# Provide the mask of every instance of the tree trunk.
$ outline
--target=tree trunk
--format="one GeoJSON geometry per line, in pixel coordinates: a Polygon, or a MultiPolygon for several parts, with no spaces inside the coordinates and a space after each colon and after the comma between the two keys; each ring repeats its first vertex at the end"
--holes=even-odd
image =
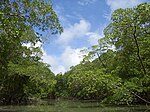
{"type": "Polygon", "coordinates": [[[143,63],[142,59],[141,59],[139,45],[137,40],[136,31],[136,26],[134,26],[134,31],[133,36],[137,49],[137,56],[141,65],[141,66],[143,70],[144,75],[146,75],[146,70],[143,63]]]}

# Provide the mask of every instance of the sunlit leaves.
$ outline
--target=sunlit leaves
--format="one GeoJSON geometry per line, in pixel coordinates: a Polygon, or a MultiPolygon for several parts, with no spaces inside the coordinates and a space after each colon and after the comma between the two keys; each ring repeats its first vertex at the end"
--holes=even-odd
{"type": "Polygon", "coordinates": [[[119,81],[117,77],[114,77],[108,74],[104,74],[102,70],[92,71],[93,70],[89,70],[87,71],[79,71],[78,73],[72,74],[68,77],[68,89],[71,96],[76,98],[83,99],[97,99],[102,100],[106,98],[107,96],[111,95],[111,89],[113,90],[118,85],[119,85],[118,81],[119,81]]]}
{"type": "Polygon", "coordinates": [[[150,93],[149,85],[150,86],[148,74],[150,73],[150,58],[149,60],[150,50],[150,37],[150,12],[149,14],[150,5],[147,3],[143,3],[138,6],[133,8],[121,9],[116,10],[112,15],[112,20],[110,24],[104,29],[104,37],[98,41],[98,45],[91,46],[91,47],[81,51],[88,53],[84,57],[83,63],[74,67],[72,67],[71,71],[67,72],[68,78],[68,91],[70,96],[81,99],[94,99],[94,98],[102,100],[106,103],[117,104],[128,104],[140,102],[148,103],[150,98],[148,94],[150,93]]]}
{"type": "Polygon", "coordinates": [[[55,85],[54,75],[49,69],[47,65],[41,62],[42,52],[40,46],[36,45],[42,41],[42,35],[43,31],[47,31],[51,34],[62,33],[62,28],[57,17],[57,16],[52,7],[52,3],[47,1],[41,0],[2,0],[0,3],[0,89],[0,94],[1,92],[0,99],[3,102],[11,103],[12,101],[17,102],[21,95],[21,101],[25,97],[37,95],[39,97],[46,97],[52,90],[54,83],[55,85]],[[36,32],[35,34],[35,30],[37,30],[36,32]]]}

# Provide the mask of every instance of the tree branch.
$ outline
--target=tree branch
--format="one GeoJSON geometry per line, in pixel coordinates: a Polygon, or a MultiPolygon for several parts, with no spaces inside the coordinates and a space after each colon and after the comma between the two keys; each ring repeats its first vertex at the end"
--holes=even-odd
{"type": "Polygon", "coordinates": [[[146,70],[143,63],[142,59],[141,59],[139,45],[137,40],[136,31],[136,26],[134,26],[134,29],[133,36],[137,49],[137,55],[143,70],[144,75],[146,75],[146,70]]]}

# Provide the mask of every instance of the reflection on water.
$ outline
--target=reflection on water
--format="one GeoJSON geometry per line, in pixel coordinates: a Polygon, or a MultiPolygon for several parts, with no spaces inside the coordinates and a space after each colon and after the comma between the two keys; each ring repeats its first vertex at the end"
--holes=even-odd
{"type": "Polygon", "coordinates": [[[58,101],[49,101],[48,104],[46,103],[39,104],[35,105],[21,106],[0,106],[0,112],[150,112],[150,106],[139,105],[135,106],[107,106],[102,105],[97,102],[77,101],[65,100],[62,100],[58,101]]]}

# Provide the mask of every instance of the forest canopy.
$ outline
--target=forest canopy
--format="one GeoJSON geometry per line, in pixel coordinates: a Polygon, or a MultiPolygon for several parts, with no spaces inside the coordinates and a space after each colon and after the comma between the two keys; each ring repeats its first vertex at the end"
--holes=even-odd
{"type": "Polygon", "coordinates": [[[63,75],[61,74],[54,75],[49,68],[48,64],[42,62],[41,58],[42,54],[40,47],[34,47],[38,42],[42,42],[42,32],[48,31],[52,34],[62,33],[63,29],[60,24],[57,16],[52,7],[51,1],[37,0],[1,0],[0,3],[0,103],[3,104],[26,103],[36,98],[62,98],[84,100],[97,100],[102,103],[113,104],[150,104],[150,12],[150,4],[146,3],[141,4],[133,8],[119,9],[114,11],[111,18],[111,22],[104,30],[104,37],[98,40],[98,45],[94,45],[89,48],[81,51],[88,53],[84,57],[83,61],[78,65],[70,68],[72,69],[63,75]],[[31,46],[26,46],[28,44],[31,46]]]}
{"type": "Polygon", "coordinates": [[[52,4],[51,1],[37,0],[1,0],[0,3],[0,103],[18,103],[25,102],[31,97],[47,97],[51,90],[55,81],[53,80],[54,74],[49,70],[49,66],[41,61],[42,53],[40,47],[33,46],[38,42],[42,42],[42,31],[48,31],[54,34],[61,33],[63,30],[59,22],[58,18],[56,14],[52,8],[52,4]],[[36,32],[35,29],[39,29],[36,32]],[[29,47],[26,45],[30,45],[29,47]]]}
{"type": "Polygon", "coordinates": [[[82,52],[86,52],[89,54],[84,56],[83,61],[78,65],[74,67],[71,67],[71,70],[67,72],[63,75],[60,74],[56,76],[57,80],[55,94],[59,97],[70,97],[75,99],[88,100],[98,100],[104,103],[111,104],[138,104],[136,103],[150,104],[150,12],[150,4],[144,3],[132,8],[122,9],[118,9],[114,11],[111,18],[111,22],[104,30],[104,37],[98,40],[99,45],[94,45],[87,49],[82,50],[82,52]]]}

